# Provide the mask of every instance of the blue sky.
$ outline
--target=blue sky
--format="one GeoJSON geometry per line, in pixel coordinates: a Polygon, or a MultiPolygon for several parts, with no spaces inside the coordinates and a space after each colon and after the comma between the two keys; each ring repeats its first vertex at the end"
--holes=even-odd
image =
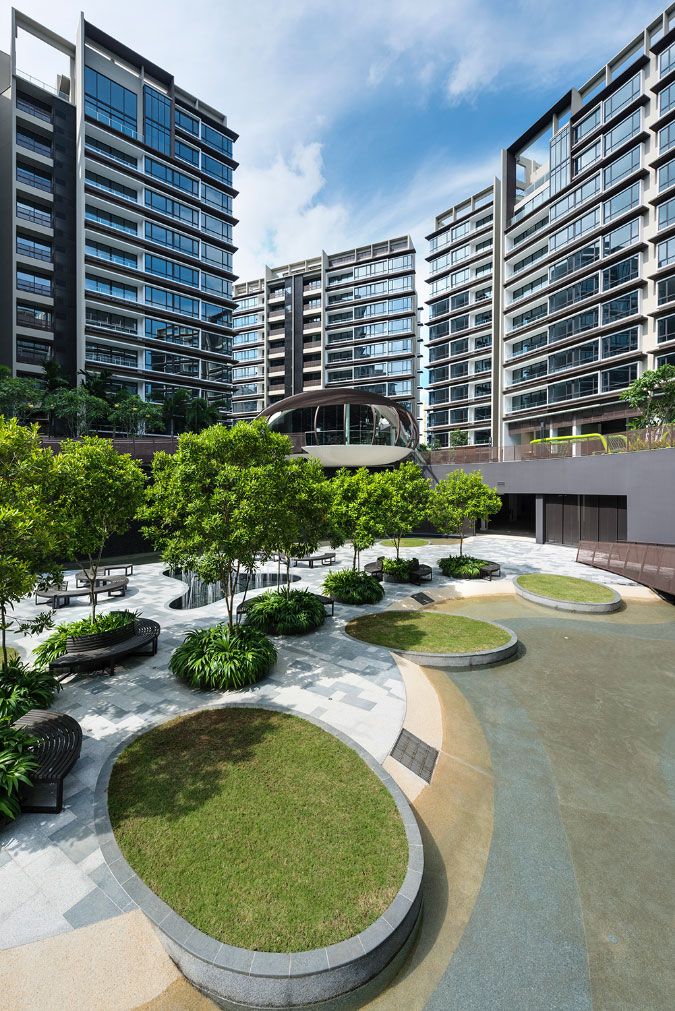
{"type": "MultiPolygon", "coordinates": [[[[174,73],[178,84],[224,111],[241,137],[235,153],[241,164],[235,181],[241,193],[234,207],[238,216],[236,272],[245,279],[259,275],[265,263],[272,265],[410,232],[421,254],[435,215],[489,181],[498,166],[500,148],[511,143],[569,87],[582,84],[661,11],[657,5],[636,0],[501,3],[482,0],[195,0],[132,0],[92,0],[85,9],[87,19],[174,73]]],[[[74,37],[80,7],[69,0],[25,0],[20,9],[69,38],[74,37]]],[[[21,39],[18,50],[25,69],[47,82],[53,77],[51,63],[21,39]]],[[[4,16],[1,49],[9,46],[9,15],[4,16]]]]}

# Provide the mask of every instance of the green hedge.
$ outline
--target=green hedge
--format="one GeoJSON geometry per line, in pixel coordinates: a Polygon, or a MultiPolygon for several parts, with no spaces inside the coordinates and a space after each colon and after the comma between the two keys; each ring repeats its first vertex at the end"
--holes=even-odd
{"type": "Polygon", "coordinates": [[[373,604],[377,603],[384,597],[384,589],[378,580],[369,573],[350,569],[345,569],[328,573],[323,582],[323,589],[338,602],[352,605],[373,604]]]}
{"type": "Polygon", "coordinates": [[[307,590],[282,590],[268,591],[252,599],[246,614],[246,625],[267,634],[282,635],[294,635],[306,633],[320,627],[325,621],[325,606],[314,594],[307,590]]]}
{"type": "Polygon", "coordinates": [[[452,556],[440,559],[438,563],[440,569],[443,575],[448,577],[455,578],[474,579],[480,577],[480,571],[481,567],[490,563],[486,560],[466,555],[460,556],[452,556]]]}
{"type": "Polygon", "coordinates": [[[411,575],[418,563],[418,559],[392,559],[384,558],[382,564],[384,573],[391,576],[395,579],[404,582],[410,581],[411,575]]]}

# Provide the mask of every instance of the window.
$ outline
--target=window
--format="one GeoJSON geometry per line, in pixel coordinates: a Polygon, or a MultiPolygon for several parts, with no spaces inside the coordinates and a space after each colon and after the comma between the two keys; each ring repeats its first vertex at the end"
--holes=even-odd
{"type": "Polygon", "coordinates": [[[586,298],[591,297],[599,291],[599,281],[597,273],[593,275],[553,294],[549,298],[549,312],[555,312],[586,298]]]}
{"type": "Polygon", "coordinates": [[[85,139],[86,147],[96,151],[116,161],[135,169],[137,168],[137,159],[126,152],[117,149],[95,137],[87,136],[85,139]]]}
{"type": "Polygon", "coordinates": [[[200,157],[199,151],[191,146],[181,141],[177,140],[175,142],[175,156],[180,159],[194,166],[199,167],[200,157]]]}
{"type": "Polygon", "coordinates": [[[151,273],[165,277],[180,283],[197,287],[199,284],[199,271],[192,268],[186,265],[151,254],[145,253],[145,271],[151,273]]]}
{"type": "Polygon", "coordinates": [[[538,221],[513,237],[512,244],[515,247],[538,231],[546,227],[549,223],[548,214],[547,216],[538,221]]]}
{"type": "Polygon", "coordinates": [[[660,76],[664,76],[672,70],[675,66],[675,43],[672,44],[660,54],[660,76]]]}
{"type": "Polygon", "coordinates": [[[547,401],[546,389],[516,395],[511,398],[511,411],[519,411],[545,405],[547,401]]]}
{"type": "Polygon", "coordinates": [[[604,169],[604,185],[605,189],[610,187],[640,167],[641,161],[641,147],[637,146],[617,159],[604,169]]]}
{"type": "Polygon", "coordinates": [[[594,208],[558,232],[553,234],[550,239],[550,250],[554,250],[568,244],[595,227],[599,224],[599,208],[594,208]]]}
{"type": "Polygon", "coordinates": [[[53,330],[53,316],[51,311],[31,304],[17,303],[16,310],[16,320],[18,325],[30,327],[36,329],[49,330],[53,330]]]}
{"type": "Polygon", "coordinates": [[[101,209],[92,205],[86,205],[85,210],[85,215],[86,219],[91,220],[115,229],[119,231],[123,231],[129,234],[137,235],[137,227],[136,222],[101,209]]]}
{"type": "Polygon", "coordinates": [[[138,297],[137,288],[120,282],[90,274],[86,274],[85,279],[85,284],[86,290],[113,297],[123,299],[137,301],[138,297]]]}
{"type": "MultiPolygon", "coordinates": [[[[450,377],[454,379],[457,378],[462,378],[468,375],[469,369],[468,359],[451,365],[450,370],[450,377]]],[[[448,378],[447,375],[442,378],[448,378]]]]}
{"type": "Polygon", "coordinates": [[[657,296],[658,304],[661,305],[675,300],[675,275],[671,275],[671,276],[657,282],[657,296]]]}
{"type": "Polygon", "coordinates": [[[211,244],[202,243],[201,259],[204,261],[219,267],[224,270],[232,270],[232,255],[231,253],[211,244]]]}
{"type": "Polygon", "coordinates": [[[601,375],[603,393],[619,389],[623,389],[630,385],[637,377],[637,363],[632,363],[627,365],[618,367],[604,372],[601,375]]]}
{"type": "Polygon", "coordinates": [[[530,352],[546,345],[548,340],[547,332],[544,332],[513,343],[511,346],[511,352],[510,357],[516,357],[530,352]]]}
{"type": "Polygon", "coordinates": [[[659,131],[659,153],[662,154],[670,150],[675,144],[675,123],[671,123],[659,131]]]}
{"type": "Polygon", "coordinates": [[[194,327],[146,317],[145,324],[145,337],[155,340],[168,342],[184,346],[198,347],[200,331],[194,327]]]}
{"type": "Polygon", "coordinates": [[[600,187],[600,175],[597,174],[556,203],[552,205],[550,213],[551,222],[555,220],[584,202],[589,199],[599,191],[600,187]]]}
{"type": "Polygon", "coordinates": [[[659,230],[664,229],[672,225],[675,221],[675,198],[672,198],[658,207],[658,226],[659,230]]]}
{"type": "Polygon", "coordinates": [[[492,336],[489,334],[484,334],[476,337],[474,341],[474,349],[479,350],[483,349],[490,348],[492,344],[492,336]]]}
{"type": "Polygon", "coordinates": [[[17,268],[16,277],[16,289],[30,292],[34,294],[51,296],[53,292],[52,282],[50,278],[24,269],[17,268]]]}
{"type": "Polygon", "coordinates": [[[638,218],[633,220],[610,232],[603,237],[603,255],[607,256],[636,242],[640,236],[640,223],[638,218]]]}
{"type": "Polygon", "coordinates": [[[195,317],[199,317],[199,300],[173,292],[153,287],[145,286],[145,299],[146,303],[164,308],[175,313],[195,317]]]}
{"type": "Polygon", "coordinates": [[[463,316],[457,317],[450,321],[450,333],[456,333],[468,328],[469,324],[469,316],[463,316]]]}
{"type": "Polygon", "coordinates": [[[123,133],[135,137],[137,129],[137,98],[136,94],[90,67],[85,66],[84,76],[85,106],[85,113],[123,133]]]}
{"type": "Polygon", "coordinates": [[[577,143],[594,130],[601,123],[600,106],[597,106],[593,111],[576,125],[573,129],[574,142],[577,143]]]}
{"type": "Polygon", "coordinates": [[[171,153],[171,102],[169,98],[149,85],[144,85],[144,141],[150,147],[167,155],[171,153]]]}
{"type": "Polygon", "coordinates": [[[634,137],[640,132],[641,124],[641,114],[640,110],[636,110],[633,114],[614,127],[604,137],[604,150],[605,156],[621,145],[634,137]]]}
{"type": "Polygon", "coordinates": [[[51,244],[19,235],[16,235],[16,252],[21,255],[46,262],[51,262],[53,257],[53,253],[51,244]]]}
{"type": "Polygon", "coordinates": [[[640,74],[636,74],[633,78],[626,83],[604,102],[604,116],[605,122],[615,115],[624,108],[635,98],[640,94],[640,74]]]}
{"type": "Polygon", "coordinates": [[[16,167],[16,180],[19,182],[41,190],[45,192],[52,192],[53,188],[53,181],[50,173],[39,169],[23,165],[18,163],[16,167]]]}
{"type": "Polygon", "coordinates": [[[219,151],[227,157],[232,157],[232,143],[231,139],[221,132],[202,122],[201,131],[202,141],[209,146],[219,151]]]}
{"type": "Polygon", "coordinates": [[[640,183],[636,182],[604,202],[603,207],[603,215],[605,223],[611,220],[615,217],[632,209],[638,205],[640,201],[640,183]]]}
{"type": "Polygon", "coordinates": [[[16,99],[16,104],[17,108],[45,122],[53,123],[52,107],[34,98],[29,98],[27,95],[17,94],[16,99]]]}
{"type": "Polygon", "coordinates": [[[675,184],[675,158],[659,168],[658,173],[659,192],[663,191],[675,184]]]}
{"type": "Polygon", "coordinates": [[[86,306],[86,325],[104,328],[110,330],[133,334],[137,334],[137,321],[134,317],[129,317],[116,313],[86,306]]]}
{"type": "Polygon", "coordinates": [[[202,183],[202,200],[207,203],[219,208],[226,213],[232,214],[232,197],[210,185],[202,183]]]}
{"type": "Polygon", "coordinates": [[[138,198],[138,192],[134,189],[123,184],[115,180],[110,179],[95,172],[87,170],[85,174],[85,182],[90,185],[114,194],[124,199],[136,202],[138,198]]]}
{"type": "Polygon", "coordinates": [[[598,308],[593,308],[579,314],[560,321],[550,326],[548,334],[548,340],[550,344],[567,338],[594,328],[598,326],[598,308]]]}
{"type": "Polygon", "coordinates": [[[469,304],[469,292],[467,291],[450,297],[450,306],[451,310],[459,309],[469,304]]]}
{"type": "Polygon", "coordinates": [[[137,258],[135,254],[86,238],[85,251],[86,255],[108,260],[110,262],[133,268],[137,268],[137,258]]]}
{"type": "Polygon", "coordinates": [[[486,358],[474,361],[474,374],[478,374],[491,371],[492,359],[490,358],[486,358]]]}
{"type": "Polygon", "coordinates": [[[136,353],[102,345],[87,341],[86,343],[85,356],[87,360],[94,361],[110,365],[121,366],[133,368],[137,368],[138,362],[136,353]]]}
{"type": "Polygon", "coordinates": [[[145,236],[147,240],[164,246],[178,250],[189,255],[196,256],[199,254],[199,241],[188,236],[153,222],[146,221],[145,226],[145,236]]]}
{"type": "Polygon", "coordinates": [[[672,238],[658,244],[657,249],[657,260],[659,268],[663,267],[675,262],[675,238],[672,238]]]}
{"type": "Polygon", "coordinates": [[[481,406],[474,409],[474,421],[486,421],[490,420],[491,416],[491,410],[490,406],[481,406]]]}
{"type": "Polygon", "coordinates": [[[159,162],[153,158],[146,156],[145,161],[145,169],[146,173],[160,180],[173,187],[194,195],[198,195],[199,191],[199,185],[198,181],[178,171],[163,163],[159,162]]]}
{"type": "Polygon", "coordinates": [[[576,347],[557,352],[551,355],[548,360],[548,369],[549,373],[553,373],[585,365],[598,359],[598,345],[596,340],[576,347]]]}
{"type": "Polygon", "coordinates": [[[32,132],[17,126],[16,133],[16,145],[48,158],[51,158],[53,154],[52,144],[40,136],[32,132]]]}
{"type": "Polygon", "coordinates": [[[156,191],[145,189],[145,201],[146,205],[158,212],[181,220],[193,226],[197,226],[199,222],[199,211],[195,208],[181,203],[156,191]]]}
{"type": "Polygon", "coordinates": [[[659,111],[660,115],[664,115],[672,109],[675,105],[675,86],[671,84],[662,91],[659,96],[659,111]]]}
{"type": "Polygon", "coordinates": [[[450,352],[452,356],[457,356],[468,352],[469,348],[469,343],[467,338],[463,338],[453,341],[450,345],[450,352]]]}
{"type": "Polygon", "coordinates": [[[637,290],[624,295],[602,305],[602,321],[603,325],[636,313],[639,311],[639,296],[637,290]]]}
{"type": "Polygon", "coordinates": [[[456,402],[466,400],[469,396],[469,386],[466,384],[453,387],[450,391],[450,402],[456,402]]]}
{"type": "Polygon", "coordinates": [[[216,236],[218,236],[228,241],[232,240],[232,228],[231,224],[211,215],[202,213],[202,230],[216,236]]]}
{"type": "Polygon", "coordinates": [[[189,133],[195,137],[199,137],[199,121],[177,106],[175,108],[175,126],[189,133]]]}
{"type": "Polygon", "coordinates": [[[548,274],[544,274],[531,281],[512,290],[512,301],[517,301],[529,294],[547,285],[548,283],[548,274]]]}
{"type": "Polygon", "coordinates": [[[53,223],[52,215],[50,211],[32,203],[17,198],[16,207],[16,217],[21,219],[28,220],[47,227],[52,227],[53,223]]]}
{"type": "Polygon", "coordinates": [[[584,397],[596,394],[598,386],[597,375],[585,376],[563,382],[552,384],[548,389],[548,403],[555,403],[584,397]]]}
{"type": "Polygon", "coordinates": [[[468,421],[468,408],[463,408],[461,409],[454,409],[449,412],[449,419],[451,424],[463,423],[468,421]]]}
{"type": "Polygon", "coordinates": [[[38,341],[23,337],[17,337],[16,344],[16,356],[18,362],[42,364],[52,355],[52,349],[50,345],[38,341]]]}
{"type": "Polygon", "coordinates": [[[549,281],[552,282],[559,280],[585,267],[589,266],[599,259],[600,255],[600,245],[598,241],[573,253],[558,261],[549,268],[549,281]]]}
{"type": "Polygon", "coordinates": [[[601,157],[602,151],[602,145],[600,140],[598,140],[584,151],[578,156],[574,158],[573,165],[573,170],[575,176],[593,164],[601,157]]]}
{"type": "Polygon", "coordinates": [[[228,185],[232,185],[232,170],[229,166],[217,159],[204,153],[202,155],[202,172],[213,177],[228,185]]]}
{"type": "Polygon", "coordinates": [[[539,305],[513,317],[511,328],[513,330],[523,327],[541,318],[547,314],[547,307],[545,302],[539,305]]]}
{"type": "MultiPolygon", "coordinates": [[[[214,325],[228,327],[232,325],[231,309],[226,309],[219,305],[216,305],[206,301],[202,301],[201,306],[201,319],[214,325]]],[[[227,297],[231,297],[230,282],[225,282],[226,286],[225,293],[227,297]]]]}
{"type": "Polygon", "coordinates": [[[515,274],[521,271],[534,262],[544,256],[548,253],[548,246],[546,245],[537,250],[518,261],[513,263],[512,272],[515,274]]]}
{"type": "Polygon", "coordinates": [[[227,296],[229,292],[229,282],[220,276],[202,272],[201,277],[201,289],[208,292],[223,296],[227,296]]]}
{"type": "Polygon", "coordinates": [[[547,374],[547,363],[542,361],[514,369],[511,373],[511,380],[510,384],[512,386],[539,378],[547,374]]]}
{"type": "Polygon", "coordinates": [[[601,340],[602,354],[603,358],[609,357],[637,350],[638,346],[638,329],[635,327],[629,329],[623,330],[607,336],[603,336],[601,340]]]}
{"type": "Polygon", "coordinates": [[[603,290],[607,290],[637,278],[639,271],[639,257],[637,254],[608,267],[603,270],[603,290]]]}
{"type": "Polygon", "coordinates": [[[491,382],[482,382],[474,384],[474,398],[480,398],[492,395],[491,394],[491,382]]]}
{"type": "Polygon", "coordinates": [[[675,315],[672,315],[663,317],[658,320],[657,334],[657,342],[660,343],[675,340],[675,315]]]}

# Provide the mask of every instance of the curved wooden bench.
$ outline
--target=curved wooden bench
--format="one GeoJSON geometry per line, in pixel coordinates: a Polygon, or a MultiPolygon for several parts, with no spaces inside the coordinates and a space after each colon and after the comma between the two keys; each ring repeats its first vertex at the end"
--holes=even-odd
{"type": "Polygon", "coordinates": [[[110,644],[98,649],[80,649],[75,646],[61,656],[50,662],[49,669],[60,679],[71,674],[95,671],[102,671],[114,674],[115,665],[121,658],[131,655],[155,655],[157,651],[157,642],[160,632],[160,624],[150,619],[141,618],[136,620],[132,634],[124,640],[110,644]],[[150,646],[150,653],[146,652],[146,646],[150,646]]]}
{"type": "Polygon", "coordinates": [[[76,720],[66,714],[45,710],[35,710],[30,711],[15,722],[15,726],[24,729],[38,741],[30,750],[40,764],[38,769],[30,775],[32,785],[21,790],[21,807],[24,812],[49,813],[62,811],[63,803],[63,780],[77,760],[80,754],[82,739],[82,730],[76,720]],[[32,802],[33,795],[37,792],[37,788],[46,786],[54,787],[56,791],[55,805],[47,805],[32,802]]]}

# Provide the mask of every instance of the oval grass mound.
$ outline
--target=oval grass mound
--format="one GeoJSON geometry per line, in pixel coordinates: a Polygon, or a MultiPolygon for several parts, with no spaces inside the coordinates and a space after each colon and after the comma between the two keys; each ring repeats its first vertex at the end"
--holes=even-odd
{"type": "MultiPolygon", "coordinates": [[[[428,539],[417,537],[406,537],[401,539],[400,547],[404,548],[409,547],[418,547],[427,545],[429,543],[428,539]]],[[[396,542],[391,539],[386,539],[379,542],[382,546],[389,547],[396,547],[396,542]]]]}
{"type": "Polygon", "coordinates": [[[616,598],[616,592],[607,586],[580,578],[543,573],[519,575],[515,581],[524,589],[534,594],[565,602],[574,603],[604,604],[613,602],[616,598]]]}
{"type": "Polygon", "coordinates": [[[407,835],[391,793],[353,750],[322,729],[296,716],[259,709],[227,707],[184,716],[142,735],[122,753],[113,767],[108,792],[109,813],[117,843],[131,867],[159,897],[198,929],[229,945],[270,952],[300,951],[330,945],[359,933],[379,917],[394,899],[405,877],[408,859],[407,835]]]}
{"type": "Polygon", "coordinates": [[[494,624],[467,617],[424,611],[396,611],[392,610],[370,614],[353,619],[346,626],[347,633],[363,641],[395,650],[419,653],[457,654],[472,653],[504,647],[511,639],[511,635],[504,629],[494,624]]]}

